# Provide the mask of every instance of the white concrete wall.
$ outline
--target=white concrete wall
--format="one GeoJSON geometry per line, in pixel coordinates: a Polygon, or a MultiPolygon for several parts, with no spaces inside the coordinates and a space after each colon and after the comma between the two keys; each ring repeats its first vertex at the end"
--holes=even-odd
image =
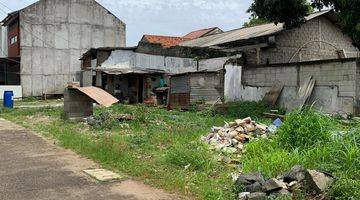
{"type": "MultiPolygon", "coordinates": [[[[192,72],[197,71],[197,60],[190,58],[171,57],[156,55],[145,54],[141,53],[137,53],[131,50],[116,50],[111,53],[109,58],[103,63],[102,63],[100,67],[109,69],[114,68],[124,69],[135,68],[150,69],[163,70],[166,72],[175,74],[178,73],[192,72]]],[[[223,69],[225,62],[231,58],[227,57],[221,57],[223,58],[204,59],[199,61],[199,71],[217,71],[223,69]]]]}
{"type": "Polygon", "coordinates": [[[117,50],[112,52],[110,56],[100,67],[106,69],[127,69],[131,68],[150,69],[162,70],[169,73],[177,73],[192,72],[197,70],[197,61],[193,59],[189,58],[168,57],[148,54],[137,53],[131,50],[117,50]]]}
{"type": "Polygon", "coordinates": [[[14,98],[17,99],[23,98],[22,97],[22,87],[20,86],[14,86],[8,85],[6,86],[0,86],[0,100],[3,100],[5,90],[6,91],[13,91],[14,94],[14,98]]]}
{"type": "Polygon", "coordinates": [[[8,49],[8,40],[7,31],[7,27],[0,26],[0,57],[7,57],[8,49]]]}
{"type": "Polygon", "coordinates": [[[110,13],[99,4],[93,0],[40,0],[40,1],[20,11],[21,70],[21,82],[24,96],[39,96],[45,94],[62,94],[64,88],[67,82],[77,79],[75,74],[80,71],[81,65],[80,56],[90,48],[104,47],[105,46],[118,47],[125,46],[125,24],[110,13]]]}

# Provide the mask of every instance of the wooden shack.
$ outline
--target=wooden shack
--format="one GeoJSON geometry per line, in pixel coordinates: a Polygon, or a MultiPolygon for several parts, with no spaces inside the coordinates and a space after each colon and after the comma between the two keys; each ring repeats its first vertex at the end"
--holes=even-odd
{"type": "Polygon", "coordinates": [[[224,97],[224,70],[218,71],[210,71],[190,72],[181,74],[171,75],[170,78],[169,106],[170,109],[190,109],[192,105],[197,104],[212,104],[218,101],[224,97]]]}

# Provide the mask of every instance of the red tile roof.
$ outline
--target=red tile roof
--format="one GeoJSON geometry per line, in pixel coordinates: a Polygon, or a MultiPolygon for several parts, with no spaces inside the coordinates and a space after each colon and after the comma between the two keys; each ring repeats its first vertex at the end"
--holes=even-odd
{"type": "Polygon", "coordinates": [[[160,44],[165,48],[176,46],[181,43],[186,41],[196,39],[201,37],[207,34],[216,29],[218,28],[216,27],[212,27],[214,28],[210,28],[198,30],[191,32],[186,35],[182,37],[167,36],[153,35],[144,35],[142,39],[141,40],[142,42],[146,42],[151,43],[160,44]]]}
{"type": "Polygon", "coordinates": [[[210,28],[198,30],[191,32],[184,36],[183,37],[183,38],[190,39],[190,40],[199,38],[203,36],[211,31],[212,31],[217,28],[215,27],[211,28],[210,28]]]}
{"type": "Polygon", "coordinates": [[[153,35],[144,35],[142,41],[147,41],[145,42],[160,44],[165,48],[167,48],[175,46],[182,42],[189,40],[189,39],[184,38],[180,37],[165,36],[153,35]]]}

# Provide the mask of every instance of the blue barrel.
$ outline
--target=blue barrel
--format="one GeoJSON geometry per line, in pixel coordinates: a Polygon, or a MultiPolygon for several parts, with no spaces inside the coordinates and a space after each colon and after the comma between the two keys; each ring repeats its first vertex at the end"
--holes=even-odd
{"type": "Polygon", "coordinates": [[[3,104],[4,102],[4,107],[9,108],[13,108],[14,104],[14,96],[13,91],[5,91],[4,93],[3,104]]]}

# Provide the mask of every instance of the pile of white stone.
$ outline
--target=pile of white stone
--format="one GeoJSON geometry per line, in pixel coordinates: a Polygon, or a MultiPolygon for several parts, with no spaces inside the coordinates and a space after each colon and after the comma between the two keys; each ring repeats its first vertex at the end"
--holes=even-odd
{"type": "Polygon", "coordinates": [[[243,144],[253,139],[260,138],[268,138],[268,127],[262,124],[258,124],[249,117],[248,118],[235,120],[234,122],[225,123],[225,127],[213,127],[211,131],[207,136],[202,138],[202,140],[210,144],[213,148],[219,151],[226,153],[240,153],[245,149],[243,144]]]}

